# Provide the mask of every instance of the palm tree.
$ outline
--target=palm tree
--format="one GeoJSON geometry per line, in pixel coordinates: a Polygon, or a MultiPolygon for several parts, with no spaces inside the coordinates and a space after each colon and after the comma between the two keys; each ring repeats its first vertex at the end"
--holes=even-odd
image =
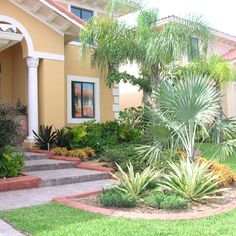
{"type": "MultiPolygon", "coordinates": [[[[147,108],[146,117],[148,121],[146,124],[146,132],[149,133],[149,137],[152,137],[152,143],[149,139],[149,145],[142,146],[138,148],[138,153],[145,158],[148,157],[150,162],[155,162],[160,156],[168,139],[170,143],[176,144],[183,148],[186,151],[188,160],[194,161],[196,157],[196,152],[195,154],[196,146],[195,141],[197,128],[200,127],[208,135],[206,124],[212,123],[219,109],[219,101],[220,99],[219,92],[211,82],[211,78],[206,76],[191,73],[189,74],[186,73],[182,79],[173,84],[173,82],[165,78],[161,78],[158,84],[156,93],[153,95],[158,102],[158,108],[147,108]],[[163,130],[160,132],[157,130],[159,129],[163,130]],[[174,138],[174,142],[170,139],[174,138]],[[165,138],[163,140],[163,133],[165,138]]],[[[171,147],[175,149],[175,145],[171,147]]]]}
{"type": "Polygon", "coordinates": [[[138,86],[146,93],[150,94],[153,88],[157,86],[161,72],[165,65],[173,61],[178,60],[192,50],[192,36],[197,37],[201,43],[200,48],[202,53],[206,51],[208,44],[211,39],[211,33],[206,23],[199,17],[192,17],[187,20],[180,20],[176,22],[171,22],[162,26],[160,30],[156,29],[159,20],[157,9],[145,10],[141,7],[140,1],[122,0],[124,1],[110,0],[108,7],[110,12],[109,17],[105,18],[100,17],[96,17],[87,23],[81,35],[82,55],[86,55],[88,49],[88,45],[91,45],[90,49],[92,54],[92,66],[98,66],[105,76],[108,84],[117,83],[122,80],[138,86]],[[130,26],[114,17],[114,9],[119,9],[119,3],[120,1],[123,9],[128,2],[129,9],[140,9],[136,26],[130,26]],[[125,72],[119,73],[119,67],[128,62],[134,62],[138,64],[140,69],[140,76],[137,78],[125,72]]]}

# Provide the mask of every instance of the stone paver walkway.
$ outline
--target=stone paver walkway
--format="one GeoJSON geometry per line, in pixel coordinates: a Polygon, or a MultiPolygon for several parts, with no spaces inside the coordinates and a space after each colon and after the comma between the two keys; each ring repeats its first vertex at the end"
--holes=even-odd
{"type": "Polygon", "coordinates": [[[0,192],[0,210],[5,210],[18,208],[48,203],[52,200],[52,198],[63,196],[73,195],[80,194],[88,192],[101,190],[105,186],[111,185],[117,181],[110,179],[106,180],[101,180],[89,182],[80,183],[63,185],[47,187],[19,190],[4,192],[0,192]]]}
{"type": "Polygon", "coordinates": [[[5,222],[1,220],[0,221],[0,236],[23,236],[23,234],[19,232],[10,225],[5,222]]]}

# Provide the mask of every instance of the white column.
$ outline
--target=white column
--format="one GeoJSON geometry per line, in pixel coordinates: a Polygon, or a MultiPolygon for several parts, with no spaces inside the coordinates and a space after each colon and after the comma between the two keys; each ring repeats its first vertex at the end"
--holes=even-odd
{"type": "Polygon", "coordinates": [[[38,132],[38,71],[39,59],[37,58],[29,57],[25,60],[27,61],[28,71],[28,135],[27,139],[32,141],[34,140],[34,136],[33,131],[38,132]]]}

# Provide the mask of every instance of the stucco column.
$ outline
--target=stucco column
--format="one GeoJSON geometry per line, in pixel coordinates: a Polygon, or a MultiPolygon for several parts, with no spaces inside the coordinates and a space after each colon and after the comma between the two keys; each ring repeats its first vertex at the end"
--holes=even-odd
{"type": "Polygon", "coordinates": [[[26,60],[28,68],[28,135],[27,140],[34,140],[34,136],[33,131],[38,132],[38,70],[39,60],[38,58],[28,57],[26,60]]]}

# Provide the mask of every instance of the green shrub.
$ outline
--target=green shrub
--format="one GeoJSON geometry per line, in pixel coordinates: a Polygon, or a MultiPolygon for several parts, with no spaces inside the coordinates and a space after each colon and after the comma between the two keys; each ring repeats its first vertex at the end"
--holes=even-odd
{"type": "Polygon", "coordinates": [[[136,198],[133,196],[128,195],[115,188],[113,188],[111,189],[103,190],[99,197],[99,200],[101,204],[107,207],[110,206],[114,207],[118,207],[131,208],[136,206],[137,204],[137,198],[136,198]]]}
{"type": "Polygon", "coordinates": [[[54,143],[56,147],[69,147],[69,135],[68,128],[64,127],[60,129],[57,129],[56,131],[54,143]]]}
{"type": "Polygon", "coordinates": [[[39,130],[39,131],[37,134],[34,130],[33,132],[35,136],[36,140],[36,144],[40,149],[47,150],[51,149],[54,145],[55,137],[56,133],[57,132],[53,131],[53,127],[52,125],[50,126],[40,125],[39,130]]]}
{"type": "Polygon", "coordinates": [[[136,157],[135,145],[131,144],[118,144],[120,145],[115,145],[112,147],[106,147],[101,155],[100,160],[103,161],[111,163],[114,168],[118,168],[116,166],[117,163],[123,170],[127,171],[127,163],[129,163],[130,162],[133,166],[135,170],[141,170],[145,168],[145,163],[143,163],[141,159],[136,157]]]}
{"type": "Polygon", "coordinates": [[[24,154],[11,147],[7,146],[3,148],[2,147],[0,154],[0,178],[7,177],[14,177],[18,176],[21,170],[24,165],[24,161],[23,160],[25,156],[24,154]]]}
{"type": "Polygon", "coordinates": [[[13,140],[17,137],[17,132],[19,128],[19,126],[14,120],[14,118],[15,112],[13,107],[8,105],[2,104],[0,102],[0,148],[4,148],[3,147],[11,144],[13,140]]]}
{"type": "Polygon", "coordinates": [[[171,193],[158,192],[156,193],[151,195],[145,198],[145,204],[151,207],[159,209],[182,209],[187,207],[188,205],[187,201],[181,197],[175,194],[171,193]]]}

